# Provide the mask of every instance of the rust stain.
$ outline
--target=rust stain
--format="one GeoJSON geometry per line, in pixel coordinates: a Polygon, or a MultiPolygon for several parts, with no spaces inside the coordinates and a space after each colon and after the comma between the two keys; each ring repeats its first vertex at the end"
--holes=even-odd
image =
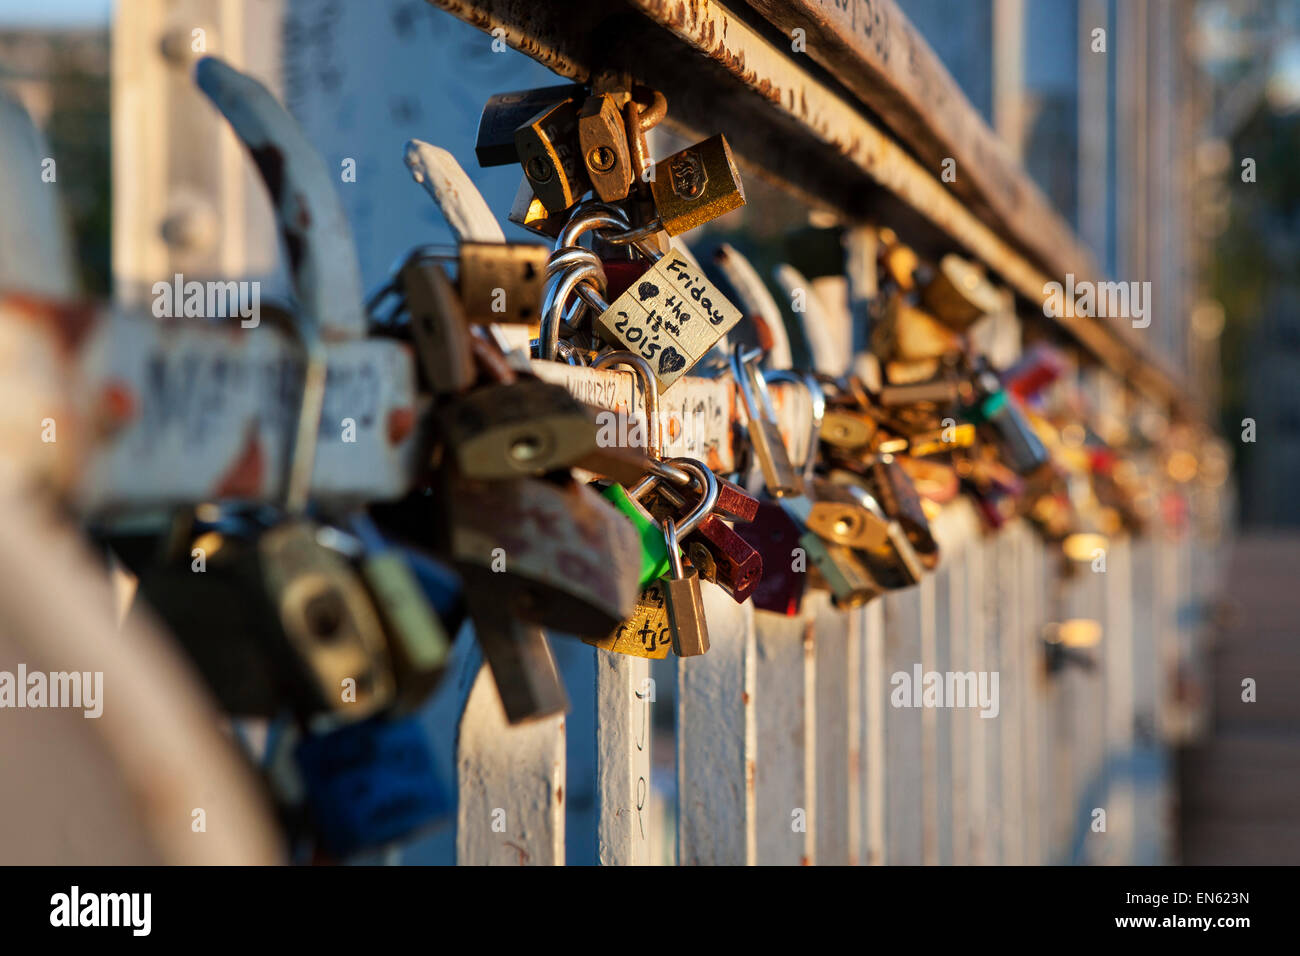
{"type": "Polygon", "coordinates": [[[742,691],[742,703],[747,706],[750,702],[750,694],[746,691],[742,691]]]}
{"type": "Polygon", "coordinates": [[[104,384],[100,391],[98,406],[98,423],[104,434],[115,431],[134,418],[138,410],[137,396],[127,381],[111,380],[104,384]]]}
{"type": "Polygon", "coordinates": [[[414,410],[409,407],[401,407],[390,410],[387,422],[387,436],[390,444],[397,445],[406,439],[414,430],[416,416],[414,410]]]}
{"type": "Polygon", "coordinates": [[[524,847],[510,841],[505,841],[504,846],[514,849],[517,853],[518,857],[517,863],[521,866],[526,864],[530,858],[530,856],[524,847]]]}
{"type": "Polygon", "coordinates": [[[266,459],[258,436],[256,422],[248,426],[243,449],[232,465],[216,484],[213,490],[214,497],[255,497],[261,490],[266,476],[266,459]]]}

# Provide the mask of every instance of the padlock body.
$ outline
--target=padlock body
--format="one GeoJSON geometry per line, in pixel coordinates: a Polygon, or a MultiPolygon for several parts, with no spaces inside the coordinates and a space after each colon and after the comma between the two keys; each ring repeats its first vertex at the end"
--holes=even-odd
{"type": "Polygon", "coordinates": [[[667,577],[661,580],[671,632],[673,652],[681,657],[697,656],[708,652],[710,645],[708,630],[699,578],[695,568],[686,568],[682,578],[667,577]]]}
{"type": "Polygon", "coordinates": [[[671,627],[668,617],[662,582],[654,581],[641,591],[633,614],[603,638],[584,638],[584,642],[610,652],[652,659],[664,659],[672,648],[671,627]]]}
{"type": "Polygon", "coordinates": [[[689,371],[741,318],[741,314],[706,277],[701,270],[679,253],[669,252],[611,304],[610,308],[595,319],[595,327],[602,336],[645,358],[651,366],[661,393],[689,371]]]}
{"type": "Polygon", "coordinates": [[[459,245],[459,266],[458,283],[465,316],[468,321],[479,323],[512,323],[535,324],[540,321],[540,307],[544,290],[546,264],[550,251],[547,246],[533,243],[463,242],[459,245]]]}
{"type": "Polygon", "coordinates": [[[539,111],[515,131],[515,147],[525,174],[537,197],[550,213],[559,213],[573,206],[590,187],[579,146],[576,103],[570,98],[539,111]]]}
{"type": "Polygon", "coordinates": [[[670,156],[655,165],[651,194],[664,231],[673,236],[705,224],[745,204],[743,184],[725,136],[719,134],[670,156]]]}
{"type": "Polygon", "coordinates": [[[513,383],[484,386],[443,405],[437,413],[442,435],[462,476],[483,480],[498,480],[527,475],[540,475],[572,464],[597,446],[597,430],[594,418],[564,387],[533,379],[519,379],[513,383]]]}
{"type": "Polygon", "coordinates": [[[418,719],[410,717],[396,720],[376,718],[322,734],[307,734],[295,748],[295,758],[303,783],[313,828],[323,848],[332,856],[340,859],[363,851],[385,847],[443,819],[454,811],[455,803],[438,776],[424,727],[418,719]]]}

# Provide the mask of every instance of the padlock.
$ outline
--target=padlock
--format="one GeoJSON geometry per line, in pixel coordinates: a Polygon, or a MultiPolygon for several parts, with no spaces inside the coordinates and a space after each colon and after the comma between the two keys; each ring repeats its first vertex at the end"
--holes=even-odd
{"type": "Polygon", "coordinates": [[[943,256],[931,280],[921,291],[922,302],[938,320],[958,331],[964,331],[977,320],[1004,307],[1004,300],[980,267],[952,253],[943,256]]]}
{"type": "Polygon", "coordinates": [[[474,343],[482,365],[498,383],[480,387],[440,406],[435,412],[442,439],[462,476],[483,480],[496,480],[525,475],[538,475],[568,466],[597,447],[597,427],[591,412],[564,387],[531,377],[519,377],[497,349],[478,339],[474,343]]]}
{"type": "MultiPolygon", "coordinates": [[[[691,532],[682,535],[680,525],[677,532],[685,544],[687,554],[702,579],[719,585],[741,604],[752,594],[762,577],[762,559],[760,554],[742,537],[723,521],[716,504],[691,532]]],[[[662,480],[656,488],[659,498],[678,510],[686,505],[685,498],[662,480]]],[[[671,460],[693,476],[702,487],[707,480],[703,466],[687,459],[671,460]]],[[[752,509],[745,505],[743,509],[753,515],[759,502],[733,486],[730,495],[734,502],[742,498],[754,503],[752,509]]],[[[685,520],[683,515],[665,514],[661,520],[671,517],[678,521],[685,520]]],[[[723,482],[718,480],[718,502],[722,499],[723,482]]]]}
{"type": "Polygon", "coordinates": [[[610,652],[652,659],[664,659],[672,648],[671,627],[668,617],[662,582],[657,580],[647,585],[639,595],[636,606],[631,616],[620,624],[606,637],[597,639],[583,638],[584,642],[610,652]]]}
{"type": "MultiPolygon", "coordinates": [[[[738,485],[721,477],[716,477],[718,492],[718,498],[713,510],[713,514],[731,521],[746,522],[753,521],[757,513],[760,503],[759,499],[751,495],[738,485]]],[[[681,491],[676,489],[670,484],[661,482],[656,489],[657,495],[664,498],[674,507],[683,508],[688,504],[681,491]]]]}
{"type": "Polygon", "coordinates": [[[569,209],[591,188],[581,153],[578,134],[578,105],[571,97],[546,107],[517,127],[514,136],[516,152],[525,174],[537,197],[549,212],[556,213],[569,209]]]}
{"type": "Polygon", "coordinates": [[[798,615],[807,580],[806,558],[800,559],[799,540],[803,530],[778,503],[761,500],[752,523],[737,526],[734,530],[758,552],[763,563],[763,575],[751,595],[755,608],[788,616],[798,615]]]}
{"type": "Polygon", "coordinates": [[[699,576],[695,568],[686,568],[682,563],[676,524],[671,517],[665,520],[664,532],[671,564],[670,573],[661,583],[664,593],[673,650],[679,657],[699,656],[709,651],[710,643],[699,576]]]}
{"type": "Polygon", "coordinates": [[[634,174],[622,112],[615,96],[608,92],[587,97],[578,115],[578,139],[588,177],[595,192],[604,202],[617,202],[626,198],[634,178],[634,174]]]}
{"type": "Polygon", "coordinates": [[[512,481],[490,482],[453,479],[445,496],[446,520],[450,528],[452,560],[464,579],[467,593],[486,594],[521,619],[577,636],[603,637],[631,613],[640,588],[641,548],[637,533],[617,510],[593,491],[571,480],[557,481],[527,478],[512,481]]]}
{"type": "Polygon", "coordinates": [[[823,478],[816,478],[813,484],[812,505],[806,522],[808,529],[830,542],[856,549],[880,548],[888,539],[888,521],[877,513],[863,506],[858,499],[844,487],[823,478]]]}
{"type": "Polygon", "coordinates": [[[690,260],[675,250],[654,261],[650,269],[611,304],[607,304],[594,321],[594,328],[605,339],[615,342],[650,362],[661,393],[689,371],[741,318],[741,314],[690,260]]]}
{"type": "Polygon", "coordinates": [[[859,548],[855,553],[862,559],[879,587],[887,589],[905,588],[918,583],[926,570],[937,564],[938,555],[937,548],[928,554],[929,564],[918,554],[902,524],[882,506],[868,464],[862,474],[840,469],[832,470],[827,476],[829,481],[851,494],[863,508],[877,517],[885,525],[886,539],[877,545],[859,548]]]}
{"type": "Polygon", "coordinates": [[[1017,404],[997,382],[996,374],[990,370],[979,373],[977,379],[978,402],[966,407],[966,418],[990,432],[1002,458],[1011,469],[1020,475],[1029,475],[1046,465],[1050,459],[1047,449],[1027,421],[1017,404]]]}
{"type": "Polygon", "coordinates": [[[384,623],[388,648],[393,670],[397,704],[403,711],[419,707],[441,678],[451,652],[451,638],[402,550],[388,544],[370,519],[363,515],[353,515],[348,522],[348,527],[357,537],[363,549],[358,559],[364,581],[384,623]]]}
{"type": "Polygon", "coordinates": [[[311,710],[327,711],[339,720],[355,720],[369,716],[393,703],[395,688],[383,624],[363,584],[340,555],[318,542],[316,526],[306,521],[290,520],[271,528],[260,537],[257,544],[262,581],[288,645],[300,663],[304,698],[311,710]]]}
{"type": "Polygon", "coordinates": [[[413,257],[401,270],[400,283],[406,297],[412,334],[416,353],[429,386],[435,394],[456,394],[468,390],[474,383],[478,375],[470,342],[471,333],[456,288],[440,264],[413,257]]]}
{"type": "Polygon", "coordinates": [[[639,586],[643,589],[666,574],[671,566],[660,525],[640,501],[633,497],[629,489],[618,483],[613,483],[601,491],[601,495],[623,514],[636,532],[640,545],[641,556],[638,577],[639,586]]]}
{"type": "Polygon", "coordinates": [[[455,800],[439,778],[424,726],[415,716],[398,719],[375,718],[324,733],[307,733],[295,747],[294,757],[301,778],[313,832],[324,852],[337,860],[368,850],[377,850],[407,838],[455,812],[455,800]]]}
{"type": "Polygon", "coordinates": [[[539,235],[552,239],[556,238],[566,225],[568,217],[565,212],[551,213],[538,199],[527,176],[522,179],[507,216],[509,221],[539,235]]]}
{"type": "Polygon", "coordinates": [[[773,411],[765,380],[757,365],[761,352],[747,352],[742,344],[736,343],[730,357],[730,368],[748,420],[748,432],[755,455],[759,462],[768,494],[776,498],[799,495],[802,491],[802,479],[791,462],[773,411]]]}
{"type": "Polygon", "coordinates": [[[582,95],[582,87],[575,85],[559,85],[549,87],[495,94],[487,101],[481,114],[476,137],[475,154],[481,167],[489,167],[513,164],[521,161],[516,148],[515,131],[540,112],[556,104],[582,95]]]}
{"type": "Polygon", "coordinates": [[[464,315],[469,322],[486,323],[517,323],[534,324],[539,321],[549,249],[539,243],[463,242],[459,246],[459,262],[458,283],[464,315]]]}
{"type": "Polygon", "coordinates": [[[962,351],[962,341],[959,335],[922,310],[911,305],[897,295],[890,300],[881,322],[872,331],[873,350],[884,359],[911,361],[940,358],[946,354],[962,351]]]}
{"type": "Polygon", "coordinates": [[[480,579],[469,585],[469,607],[473,619],[476,639],[490,670],[508,722],[516,725],[563,714],[569,709],[569,702],[547,638],[541,627],[535,623],[521,619],[514,611],[511,604],[501,600],[496,591],[480,579]]]}
{"type": "Polygon", "coordinates": [[[892,229],[882,228],[879,233],[880,258],[889,277],[905,292],[915,288],[915,273],[919,265],[919,259],[914,251],[900,241],[892,229]]]}
{"type": "Polygon", "coordinates": [[[832,601],[838,608],[852,608],[861,606],[881,593],[881,589],[866,564],[860,561],[852,549],[825,540],[815,533],[807,532],[800,537],[799,543],[806,553],[808,559],[817,570],[831,595],[832,601]]]}
{"type": "Polygon", "coordinates": [[[718,134],[668,157],[655,165],[650,187],[659,226],[670,236],[675,236],[709,222],[745,204],[743,185],[725,136],[718,134]]]}
{"type": "Polygon", "coordinates": [[[820,430],[820,440],[839,448],[850,451],[865,447],[870,444],[878,429],[878,423],[870,416],[862,412],[846,409],[831,409],[825,413],[820,430]]]}
{"type": "Polygon", "coordinates": [[[931,570],[938,566],[939,559],[939,549],[931,532],[928,521],[915,488],[910,478],[892,455],[884,454],[876,457],[871,466],[875,496],[884,514],[899,524],[924,567],[931,570]]]}

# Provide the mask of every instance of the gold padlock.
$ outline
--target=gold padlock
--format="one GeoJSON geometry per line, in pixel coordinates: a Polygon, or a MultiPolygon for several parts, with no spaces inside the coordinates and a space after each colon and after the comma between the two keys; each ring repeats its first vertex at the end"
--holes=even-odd
{"type": "Polygon", "coordinates": [[[666,604],[661,584],[656,581],[648,585],[639,595],[635,609],[630,617],[621,623],[608,635],[602,638],[583,638],[584,642],[610,652],[652,659],[665,659],[671,648],[671,626],[668,617],[666,604]]]}
{"type": "Polygon", "coordinates": [[[417,356],[431,390],[436,394],[455,394],[469,389],[476,380],[477,372],[470,340],[470,332],[459,297],[452,282],[440,265],[426,260],[411,259],[400,272],[400,282],[407,299],[410,326],[417,356]]]}
{"type": "Polygon", "coordinates": [[[633,179],[633,169],[623,117],[615,96],[609,92],[588,97],[578,115],[578,138],[587,174],[593,188],[603,202],[617,202],[627,198],[633,179]]]}
{"type": "Polygon", "coordinates": [[[566,99],[541,111],[514,132],[516,149],[525,174],[538,198],[546,209],[554,214],[572,207],[591,186],[580,151],[577,118],[577,105],[573,99],[566,99]]]}
{"type": "Polygon", "coordinates": [[[458,284],[465,316],[468,321],[480,323],[538,323],[545,279],[545,272],[549,249],[540,243],[469,242],[460,243],[458,284]]]}
{"type": "Polygon", "coordinates": [[[743,184],[725,136],[718,134],[661,161],[655,165],[651,193],[660,225],[671,237],[709,222],[745,204],[743,184]]]}

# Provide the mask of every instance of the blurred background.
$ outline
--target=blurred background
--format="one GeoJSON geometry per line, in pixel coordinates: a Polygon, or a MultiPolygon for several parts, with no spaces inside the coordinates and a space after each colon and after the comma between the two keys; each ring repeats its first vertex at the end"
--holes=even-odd
{"type": "MultiPolygon", "coordinates": [[[[1153,351],[1187,376],[1234,452],[1232,481],[1240,536],[1214,656],[1214,733],[1183,758],[1181,858],[1186,862],[1263,861],[1281,845],[1300,858],[1300,656],[1291,596],[1300,544],[1300,337],[1300,176],[1300,0],[898,0],[976,107],[1112,276],[1153,281],[1177,320],[1157,322],[1144,332],[1153,351]],[[1242,717],[1239,680],[1253,674],[1269,691],[1242,717]],[[1270,779],[1272,803],[1252,805],[1247,779],[1270,779]]],[[[150,127],[184,145],[187,111],[204,110],[184,73],[153,64],[160,23],[191,21],[185,0],[0,0],[0,91],[25,106],[59,162],[60,202],[75,241],[70,256],[82,293],[136,299],[162,256],[193,274],[233,273],[284,285],[269,215],[260,197],[241,207],[248,233],[263,235],[263,244],[227,244],[200,196],[215,181],[235,195],[259,197],[259,187],[230,136],[204,165],[142,168],[113,133],[150,127]],[[161,180],[171,188],[116,197],[126,183],[161,180]]],[[[401,145],[413,136],[441,144],[457,157],[503,220],[519,181],[516,168],[478,169],[472,147],[479,111],[489,93],[555,83],[553,75],[518,52],[493,53],[482,33],[418,0],[248,0],[224,6],[211,51],[267,65],[261,76],[288,104],[331,166],[354,157],[361,188],[343,188],[367,288],[379,282],[406,248],[452,238],[438,211],[408,179],[401,145]]],[[[695,245],[732,241],[766,274],[771,263],[807,255],[788,234],[792,200],[764,191],[760,200],[695,245]]]]}

